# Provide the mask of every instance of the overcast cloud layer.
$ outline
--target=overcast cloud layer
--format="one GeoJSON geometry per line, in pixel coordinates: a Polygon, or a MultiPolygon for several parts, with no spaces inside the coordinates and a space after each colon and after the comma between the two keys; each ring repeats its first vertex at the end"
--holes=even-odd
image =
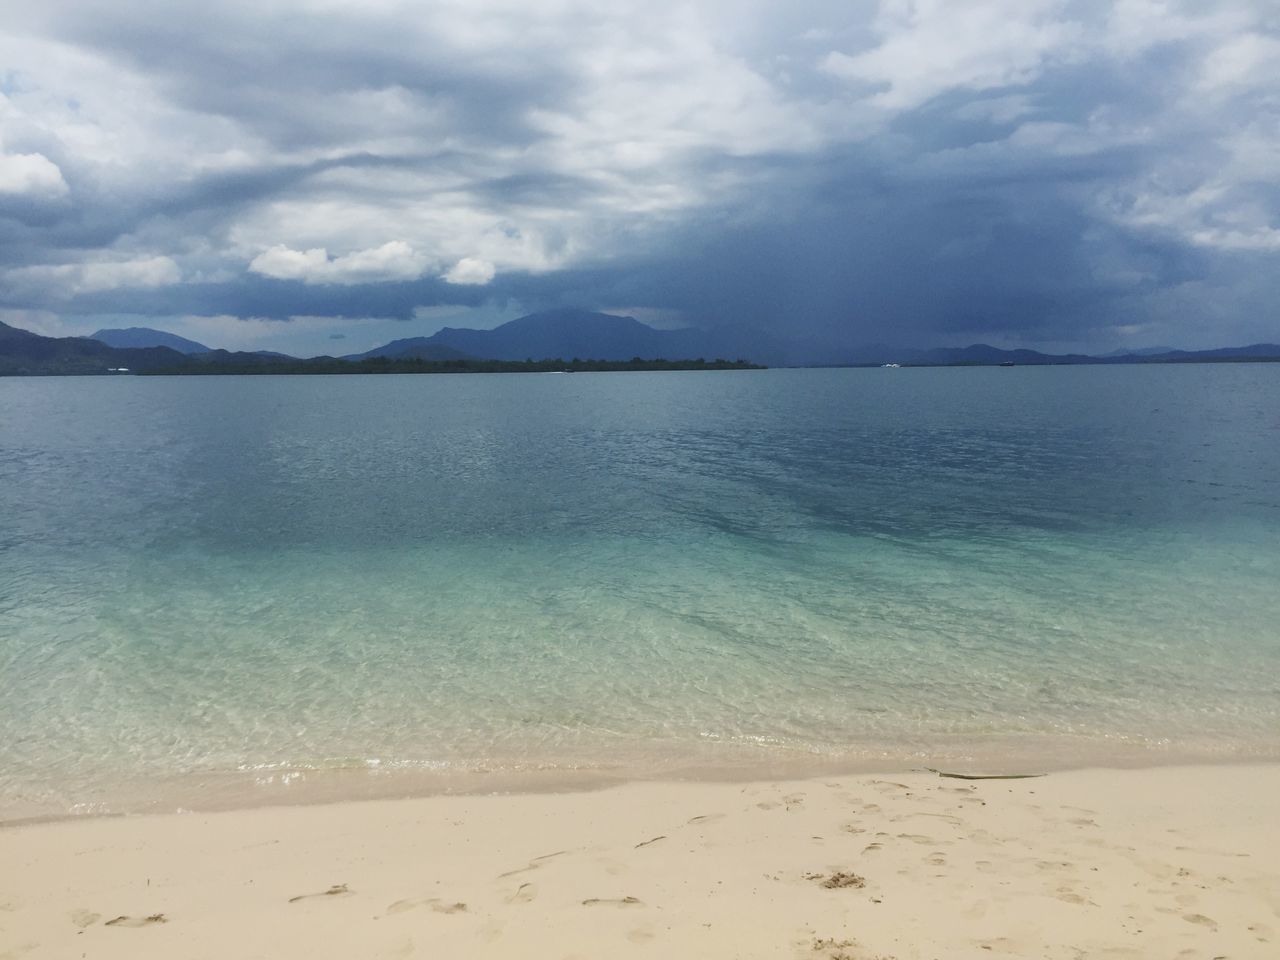
{"type": "Polygon", "coordinates": [[[1274,2],[986,0],[645,3],[554,0],[367,0],[359,6],[323,0],[0,3],[0,320],[53,334],[86,333],[99,326],[152,325],[218,345],[313,353],[352,350],[450,325],[486,326],[540,307],[569,304],[621,311],[664,325],[737,323],[857,343],[950,344],[977,341],[1055,347],[1206,346],[1280,339],[1280,9],[1274,2]]]}

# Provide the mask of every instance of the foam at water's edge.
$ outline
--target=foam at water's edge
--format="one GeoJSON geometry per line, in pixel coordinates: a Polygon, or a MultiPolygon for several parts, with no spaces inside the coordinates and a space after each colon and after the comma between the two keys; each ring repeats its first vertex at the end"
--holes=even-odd
{"type": "Polygon", "coordinates": [[[0,803],[0,825],[93,816],[213,811],[453,794],[548,793],[597,789],[623,782],[657,780],[737,782],[924,770],[974,774],[1042,774],[1085,768],[1130,769],[1198,765],[1233,765],[1280,762],[1280,740],[1222,751],[1169,746],[1129,747],[1038,738],[992,738],[985,741],[939,745],[934,749],[867,745],[839,756],[751,753],[730,756],[691,752],[678,756],[630,758],[631,762],[548,761],[540,763],[447,765],[372,761],[338,766],[273,764],[264,769],[210,772],[98,785],[94,800],[0,803]]]}

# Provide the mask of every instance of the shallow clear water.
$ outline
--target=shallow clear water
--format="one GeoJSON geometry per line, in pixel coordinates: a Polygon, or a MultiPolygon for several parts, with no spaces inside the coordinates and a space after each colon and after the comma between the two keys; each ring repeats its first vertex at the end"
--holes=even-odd
{"type": "Polygon", "coordinates": [[[0,380],[0,815],[192,802],[212,782],[291,791],[329,771],[448,773],[592,770],[644,775],[680,769],[926,763],[1063,764],[1280,757],[1280,365],[921,369],[544,375],[0,380]]]}

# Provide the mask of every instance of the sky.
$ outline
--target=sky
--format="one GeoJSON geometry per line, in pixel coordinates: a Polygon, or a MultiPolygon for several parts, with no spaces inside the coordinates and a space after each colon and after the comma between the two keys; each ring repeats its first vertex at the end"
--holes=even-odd
{"type": "Polygon", "coordinates": [[[222,0],[189,4],[184,0],[0,0],[0,321],[51,335],[87,334],[102,326],[154,326],[223,348],[342,354],[449,326],[487,327],[545,307],[580,306],[627,314],[662,327],[740,325],[835,343],[928,346],[981,342],[1052,350],[1219,346],[1280,339],[1280,7],[1274,0],[1065,2],[1057,0],[821,0],[704,2],[547,0],[222,0]]]}

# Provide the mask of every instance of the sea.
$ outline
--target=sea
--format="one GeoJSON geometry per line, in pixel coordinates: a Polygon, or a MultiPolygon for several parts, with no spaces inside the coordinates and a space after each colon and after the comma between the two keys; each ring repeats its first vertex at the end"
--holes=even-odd
{"type": "Polygon", "coordinates": [[[1244,762],[1280,759],[1280,364],[1073,366],[454,375],[11,378],[0,380],[0,819],[205,808],[468,790],[556,789],[633,778],[748,777],[878,769],[1040,773],[1069,767],[1244,762]]]}

